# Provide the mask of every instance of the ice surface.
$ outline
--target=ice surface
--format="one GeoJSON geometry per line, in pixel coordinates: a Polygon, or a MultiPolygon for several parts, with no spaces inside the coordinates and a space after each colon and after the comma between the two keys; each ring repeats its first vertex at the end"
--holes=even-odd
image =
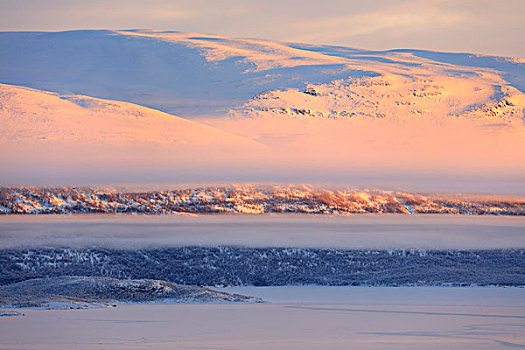
{"type": "Polygon", "coordinates": [[[11,349],[141,349],[145,348],[166,349],[343,349],[494,349],[521,348],[525,346],[525,290],[520,288],[393,288],[319,287],[274,287],[270,288],[234,288],[227,291],[240,291],[268,299],[269,304],[247,305],[127,305],[109,309],[68,310],[64,311],[24,310],[25,316],[0,318],[0,335],[2,346],[11,349]]]}

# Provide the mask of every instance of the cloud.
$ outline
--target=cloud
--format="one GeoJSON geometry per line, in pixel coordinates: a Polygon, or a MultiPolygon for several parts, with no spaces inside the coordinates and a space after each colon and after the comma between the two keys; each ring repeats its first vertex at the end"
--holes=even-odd
{"type": "Polygon", "coordinates": [[[301,24],[301,34],[293,38],[293,40],[302,41],[313,41],[317,42],[322,41],[332,42],[357,36],[368,36],[378,34],[386,30],[400,31],[404,33],[425,30],[429,27],[457,25],[466,21],[472,20],[471,16],[467,13],[444,11],[435,7],[416,7],[404,6],[401,8],[388,8],[377,11],[354,15],[325,18],[315,21],[301,24]]]}
{"type": "Polygon", "coordinates": [[[379,0],[370,1],[356,0],[264,0],[151,0],[146,2],[137,0],[0,0],[0,30],[61,30],[98,28],[119,29],[143,28],[220,34],[229,36],[263,38],[287,41],[294,41],[382,49],[406,47],[450,51],[463,51],[525,57],[525,22],[522,18],[525,8],[525,0],[379,0]]]}

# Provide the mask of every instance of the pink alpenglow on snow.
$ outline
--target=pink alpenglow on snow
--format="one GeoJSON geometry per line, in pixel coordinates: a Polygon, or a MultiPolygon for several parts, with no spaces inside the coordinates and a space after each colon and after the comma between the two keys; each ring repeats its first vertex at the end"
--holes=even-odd
{"type": "Polygon", "coordinates": [[[9,165],[0,178],[5,183],[73,184],[78,183],[273,182],[350,183],[357,187],[390,188],[404,190],[523,193],[525,166],[524,92],[525,80],[522,59],[413,50],[375,51],[189,33],[136,30],[132,31],[79,31],[56,33],[2,33],[0,67],[5,83],[28,86],[0,85],[0,119],[4,130],[0,139],[2,162],[9,165]],[[56,48],[49,53],[48,44],[56,48]]]}

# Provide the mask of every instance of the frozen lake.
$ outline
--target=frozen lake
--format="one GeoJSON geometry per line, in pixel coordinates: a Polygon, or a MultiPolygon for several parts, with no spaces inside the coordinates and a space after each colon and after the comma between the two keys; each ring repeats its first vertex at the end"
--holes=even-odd
{"type": "Polygon", "coordinates": [[[480,249],[525,248],[525,217],[438,215],[413,215],[365,214],[346,216],[286,215],[201,215],[197,216],[179,215],[162,216],[122,215],[62,215],[0,216],[0,249],[50,247],[58,246],[78,248],[96,246],[116,248],[131,248],[194,246],[212,246],[285,247],[353,249],[480,249]]]}
{"type": "MultiPolygon", "coordinates": [[[[23,310],[26,316],[0,317],[0,349],[229,349],[395,349],[490,349],[525,348],[525,288],[371,287],[237,287],[224,290],[263,298],[267,304],[138,304],[86,310],[23,310]]],[[[480,249],[525,248],[525,217],[507,217],[430,215],[360,215],[335,217],[294,215],[240,216],[198,216],[51,215],[47,216],[0,216],[0,249],[63,247],[81,248],[94,246],[125,249],[191,246],[219,246],[331,248],[342,249],[480,249]]]]}
{"type": "Polygon", "coordinates": [[[310,287],[249,287],[229,288],[225,291],[242,293],[261,297],[269,302],[265,304],[164,305],[159,304],[124,305],[114,308],[79,310],[23,310],[25,316],[0,318],[0,348],[7,349],[246,349],[498,349],[525,348],[525,288],[461,288],[427,287],[390,288],[382,287],[310,287]]]}

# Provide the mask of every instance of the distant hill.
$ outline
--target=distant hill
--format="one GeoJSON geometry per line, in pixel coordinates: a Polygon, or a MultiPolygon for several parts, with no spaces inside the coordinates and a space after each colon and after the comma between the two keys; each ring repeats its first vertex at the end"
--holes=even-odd
{"type": "Polygon", "coordinates": [[[374,190],[340,190],[332,191],[327,189],[296,186],[270,186],[264,187],[244,186],[232,187],[207,187],[145,192],[123,192],[112,189],[76,188],[0,188],[0,214],[50,214],[111,213],[169,214],[180,213],[207,214],[259,214],[282,213],[311,214],[355,214],[378,213],[420,214],[504,215],[525,216],[525,200],[521,198],[478,198],[466,195],[461,198],[451,195],[442,195],[438,196],[374,190]]]}

